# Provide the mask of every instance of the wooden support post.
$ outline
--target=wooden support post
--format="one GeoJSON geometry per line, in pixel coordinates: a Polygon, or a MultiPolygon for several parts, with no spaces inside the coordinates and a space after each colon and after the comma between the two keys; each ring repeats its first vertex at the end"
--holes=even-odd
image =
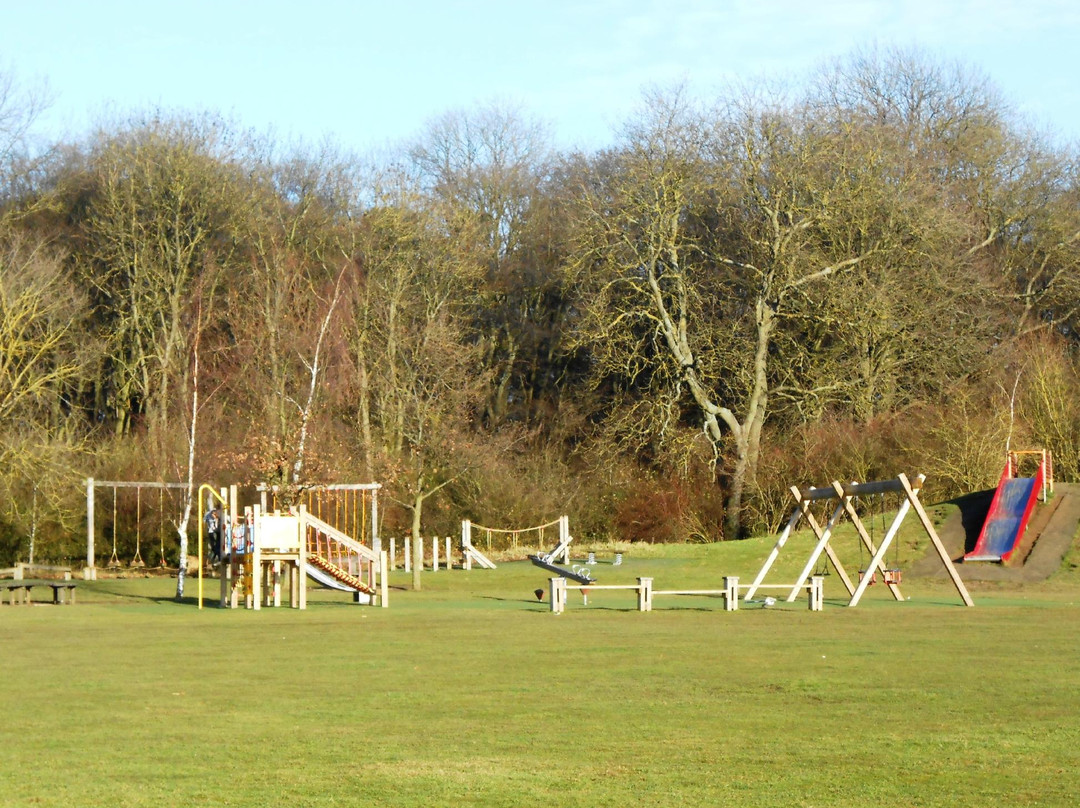
{"type": "MultiPolygon", "coordinates": [[[[239,608],[239,591],[240,587],[237,583],[235,575],[232,575],[233,585],[230,589],[229,595],[228,608],[235,609],[239,608]]],[[[234,561],[229,565],[232,566],[235,564],[234,571],[239,569],[239,562],[234,561]]],[[[234,553],[232,558],[236,559],[236,554],[234,553]]]]}
{"type": "Polygon", "coordinates": [[[380,551],[380,558],[379,589],[379,602],[381,608],[388,608],[388,592],[389,588],[388,579],[388,574],[389,566],[386,551],[380,551]]]}
{"type": "MultiPolygon", "coordinates": [[[[829,546],[829,540],[833,530],[845,510],[842,502],[834,510],[825,527],[821,530],[809,508],[809,503],[804,503],[803,508],[808,522],[818,537],[818,541],[811,555],[787,597],[787,602],[793,602],[798,595],[799,590],[803,587],[817,563],[820,556],[829,546]]],[[[838,568],[838,573],[844,572],[836,556],[830,553],[829,558],[838,568]]]]}
{"type": "MultiPolygon", "coordinates": [[[[907,477],[903,473],[898,477],[911,504],[933,544],[954,585],[966,606],[973,607],[974,603],[950,558],[946,550],[907,477]]],[[[921,487],[922,477],[918,481],[921,487]]]]}
{"type": "Polygon", "coordinates": [[[289,605],[291,609],[299,609],[299,594],[298,590],[299,562],[287,565],[288,574],[289,598],[289,605]]]}
{"type": "Polygon", "coordinates": [[[550,579],[550,611],[556,614],[560,614],[565,610],[567,589],[566,591],[566,579],[561,577],[554,577],[550,579]]]}
{"type": "Polygon", "coordinates": [[[883,571],[883,560],[888,549],[895,537],[904,518],[911,507],[912,499],[908,498],[902,503],[894,519],[871,561],[867,566],[866,571],[848,604],[849,608],[856,606],[869,585],[873,582],[876,572],[880,567],[883,571]]]}
{"type": "Polygon", "coordinates": [[[432,537],[432,571],[436,573],[439,569],[439,542],[438,537],[432,537]]]}
{"type": "Polygon", "coordinates": [[[262,586],[261,549],[257,541],[254,541],[250,550],[250,578],[251,592],[248,597],[249,607],[259,611],[261,607],[262,586]]]}
{"type": "Polygon", "coordinates": [[[232,568],[231,561],[225,561],[225,554],[228,549],[223,549],[219,570],[220,595],[219,600],[219,608],[226,608],[228,604],[229,590],[229,585],[232,579],[232,568]]]}
{"type": "Polygon", "coordinates": [[[301,610],[306,610],[307,604],[307,573],[306,569],[307,563],[307,547],[305,522],[306,508],[301,504],[299,528],[301,532],[300,537],[297,567],[298,571],[298,608],[301,610]]]}
{"type": "Polygon", "coordinates": [[[406,536],[404,540],[404,571],[407,573],[411,572],[412,567],[411,546],[411,537],[406,536]]]}
{"type": "Polygon", "coordinates": [[[86,479],[87,513],[87,559],[83,575],[85,580],[91,580],[96,579],[95,550],[95,498],[94,479],[92,477],[86,479]]]}
{"type": "Polygon", "coordinates": [[[393,571],[396,567],[396,539],[392,537],[389,541],[389,569],[393,571]]]}
{"type": "Polygon", "coordinates": [[[447,535],[444,539],[444,550],[445,548],[444,559],[445,567],[449,572],[453,567],[451,557],[451,538],[447,535]]]}
{"type": "Polygon", "coordinates": [[[758,588],[764,580],[771,567],[789,538],[792,531],[803,516],[802,502],[797,488],[792,486],[791,490],[799,503],[762,567],[746,593],[746,599],[752,599],[758,588]]]}
{"type": "MultiPolygon", "coordinates": [[[[378,486],[371,488],[370,498],[371,496],[370,517],[371,545],[374,551],[381,551],[382,539],[379,530],[378,486]]],[[[361,541],[363,537],[358,537],[361,541]]]]}
{"type": "Polygon", "coordinates": [[[810,611],[823,611],[823,590],[824,578],[821,576],[811,576],[810,581],[808,602],[810,611]]]}
{"type": "Polygon", "coordinates": [[[736,576],[725,576],[723,580],[724,586],[724,591],[723,595],[725,611],[735,611],[738,609],[739,593],[739,578],[736,576]]]}
{"type": "Polygon", "coordinates": [[[652,606],[653,578],[649,577],[640,577],[637,579],[638,583],[637,595],[638,593],[638,610],[642,612],[652,612],[652,606]]]}

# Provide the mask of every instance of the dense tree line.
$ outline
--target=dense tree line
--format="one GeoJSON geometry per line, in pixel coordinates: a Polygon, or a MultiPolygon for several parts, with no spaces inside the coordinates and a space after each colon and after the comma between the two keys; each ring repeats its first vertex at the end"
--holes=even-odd
{"type": "Polygon", "coordinates": [[[787,509],[786,486],[924,471],[939,498],[993,485],[1007,445],[1052,448],[1060,479],[1079,475],[1080,180],[1075,152],[1023,124],[979,73],[904,51],[865,51],[830,64],[796,92],[759,85],[733,89],[707,105],[678,87],[646,94],[609,149],[589,154],[558,152],[541,124],[520,110],[494,105],[444,114],[393,154],[365,161],[330,147],[286,147],[209,115],[146,114],[103,126],[80,141],[30,147],[36,98],[7,80],[0,103],[0,564],[35,550],[42,559],[79,556],[82,477],[272,483],[294,492],[320,481],[381,481],[389,494],[385,531],[448,532],[465,515],[486,523],[523,524],[569,511],[577,533],[645,540],[732,538],[776,525],[787,509]]]}

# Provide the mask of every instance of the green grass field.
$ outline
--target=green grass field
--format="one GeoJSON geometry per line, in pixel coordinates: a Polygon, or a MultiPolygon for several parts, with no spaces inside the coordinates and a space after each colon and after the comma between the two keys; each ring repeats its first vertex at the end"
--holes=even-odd
{"type": "MultiPolygon", "coordinates": [[[[102,580],[80,585],[76,607],[0,608],[1,737],[0,806],[532,806],[735,806],[951,806],[1080,805],[1080,579],[1075,548],[1062,573],[1038,586],[972,585],[976,608],[966,609],[947,582],[911,579],[902,586],[909,601],[894,603],[879,585],[857,609],[843,609],[835,576],[826,581],[826,611],[812,614],[803,602],[726,613],[714,598],[658,599],[651,614],[635,612],[633,592],[594,593],[587,608],[573,591],[566,614],[553,616],[532,592],[546,585],[546,574],[523,562],[502,564],[498,570],[426,574],[423,593],[393,589],[389,610],[355,606],[343,594],[313,591],[308,610],[227,611],[173,602],[171,579],[102,580]]],[[[652,574],[658,588],[719,585],[722,574],[740,574],[749,582],[772,539],[733,544],[630,549],[622,568],[598,564],[597,575],[606,584],[652,574]]],[[[788,581],[806,553],[807,537],[798,537],[775,578],[788,581]]],[[[922,552],[917,537],[901,542],[905,558],[922,552]]]]}

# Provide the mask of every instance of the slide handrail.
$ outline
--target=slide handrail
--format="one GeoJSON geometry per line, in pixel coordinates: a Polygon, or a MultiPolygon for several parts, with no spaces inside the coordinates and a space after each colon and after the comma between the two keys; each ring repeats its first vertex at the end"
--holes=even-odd
{"type": "Polygon", "coordinates": [[[380,557],[370,548],[326,522],[308,513],[304,513],[305,528],[310,527],[336,541],[358,555],[364,560],[371,563],[377,563],[380,557]]]}
{"type": "Polygon", "coordinates": [[[331,576],[339,582],[359,591],[371,594],[376,592],[375,571],[380,561],[379,554],[332,525],[304,510],[302,514],[302,526],[305,537],[309,564],[331,576]]]}

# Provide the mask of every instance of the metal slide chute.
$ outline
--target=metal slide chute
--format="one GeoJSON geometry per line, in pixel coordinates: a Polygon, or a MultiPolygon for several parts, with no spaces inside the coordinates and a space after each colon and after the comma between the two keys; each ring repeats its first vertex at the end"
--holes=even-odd
{"type": "Polygon", "coordinates": [[[1015,477],[1016,464],[1014,456],[1010,454],[992,500],[991,505],[975,546],[972,551],[964,555],[964,561],[983,561],[1008,562],[1020,543],[1036,502],[1045,496],[1048,462],[1044,452],[1036,474],[1032,477],[1015,477]]]}

